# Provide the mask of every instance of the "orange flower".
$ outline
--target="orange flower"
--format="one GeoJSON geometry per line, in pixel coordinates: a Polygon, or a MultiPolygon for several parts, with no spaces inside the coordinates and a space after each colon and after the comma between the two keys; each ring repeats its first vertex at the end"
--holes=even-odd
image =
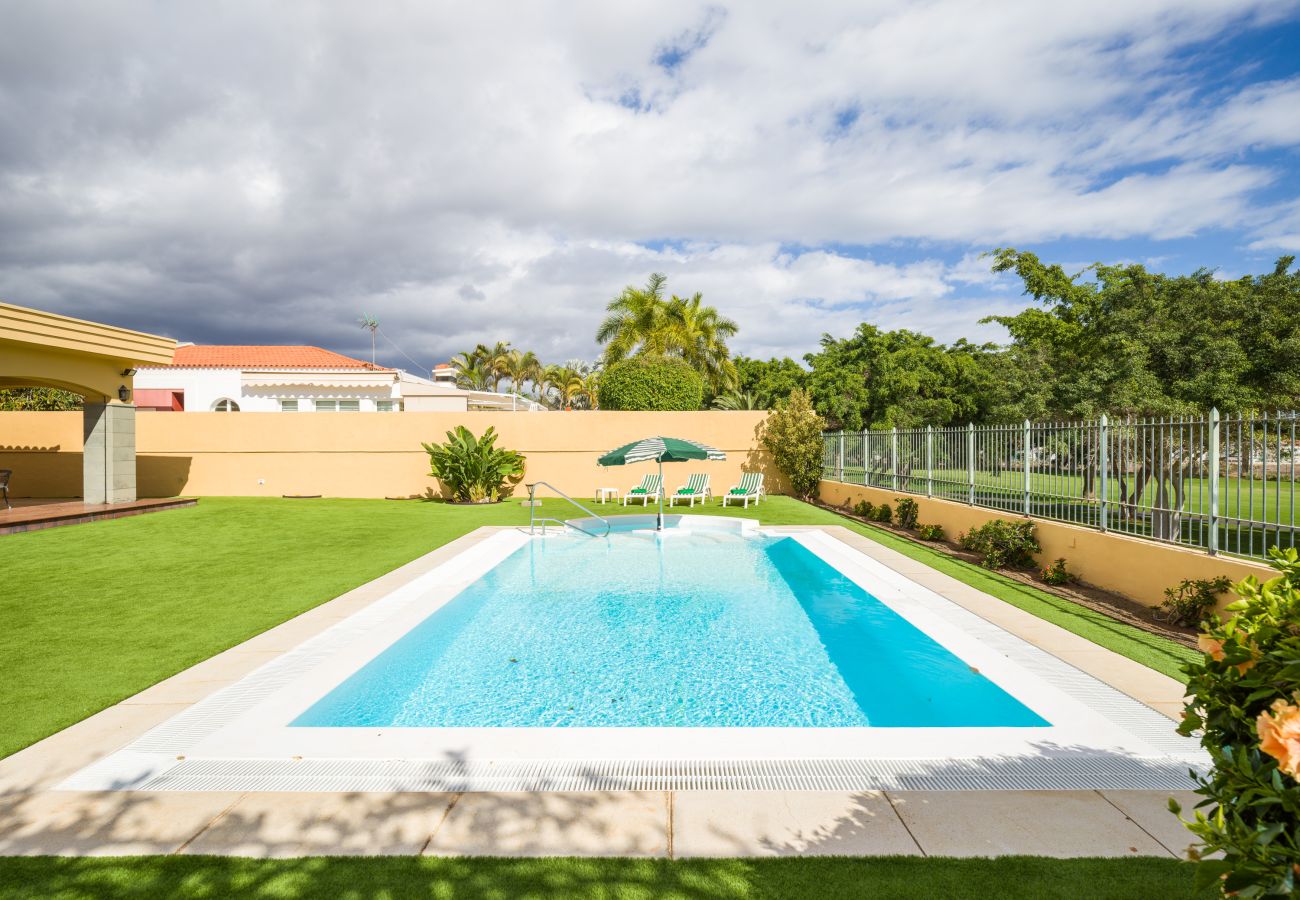
{"type": "Polygon", "coordinates": [[[1198,648],[1203,652],[1211,656],[1215,661],[1219,661],[1224,658],[1223,647],[1223,642],[1213,638],[1206,634],[1199,634],[1197,640],[1198,648]]]}
{"type": "Polygon", "coordinates": [[[1283,700],[1277,700],[1272,704],[1271,711],[1263,711],[1258,718],[1257,725],[1261,751],[1278,760],[1280,770],[1294,778],[1300,777],[1300,708],[1283,700]]]}

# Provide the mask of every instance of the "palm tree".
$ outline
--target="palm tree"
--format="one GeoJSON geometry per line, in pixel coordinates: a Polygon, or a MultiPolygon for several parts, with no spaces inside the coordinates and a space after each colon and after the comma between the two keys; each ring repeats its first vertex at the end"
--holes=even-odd
{"type": "Polygon", "coordinates": [[[514,349],[503,353],[497,360],[497,369],[501,375],[510,381],[512,391],[520,394],[523,390],[524,384],[531,381],[535,383],[541,378],[543,369],[541,364],[536,355],[531,351],[522,351],[514,349]]]}
{"type": "Polygon", "coordinates": [[[661,273],[652,273],[644,289],[628,285],[607,307],[608,315],[599,326],[596,336],[597,343],[605,344],[604,361],[606,365],[619,361],[633,355],[634,350],[642,354],[666,354],[667,320],[667,304],[663,297],[663,289],[667,277],[661,273]]]}
{"type": "Polygon", "coordinates": [[[684,299],[673,296],[669,302],[668,316],[672,333],[669,341],[693,367],[703,375],[714,394],[733,388],[737,380],[736,368],[729,355],[726,340],[736,334],[738,326],[734,321],[721,316],[714,307],[702,305],[702,295],[697,292],[692,298],[684,299]]]}
{"type": "Polygon", "coordinates": [[[658,355],[681,357],[704,376],[712,392],[721,394],[736,384],[736,371],[725,342],[739,330],[735,322],[720,315],[714,307],[703,305],[700,292],[686,300],[675,295],[664,299],[665,274],[653,273],[643,289],[628,285],[607,307],[608,314],[597,331],[597,342],[605,344],[604,363],[609,364],[634,355],[658,355]]]}
{"type": "Polygon", "coordinates": [[[746,392],[733,391],[728,393],[722,394],[714,399],[713,408],[720,410],[759,410],[768,409],[770,405],[767,398],[762,395],[746,392]]]}

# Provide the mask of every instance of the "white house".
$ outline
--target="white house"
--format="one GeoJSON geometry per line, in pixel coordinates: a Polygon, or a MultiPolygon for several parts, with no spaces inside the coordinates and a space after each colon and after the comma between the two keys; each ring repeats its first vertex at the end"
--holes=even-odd
{"type": "Polygon", "coordinates": [[[172,365],[138,368],[134,381],[136,408],[163,411],[267,412],[326,412],[466,411],[476,409],[539,410],[544,407],[524,398],[491,392],[463,390],[445,382],[436,382],[400,370],[375,365],[313,346],[240,345],[178,345],[172,365]]]}

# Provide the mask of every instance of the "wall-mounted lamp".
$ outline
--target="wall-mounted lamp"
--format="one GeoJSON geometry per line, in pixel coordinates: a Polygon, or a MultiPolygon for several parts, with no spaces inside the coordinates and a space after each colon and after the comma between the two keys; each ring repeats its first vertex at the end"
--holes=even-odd
{"type": "Polygon", "coordinates": [[[121,377],[127,378],[128,377],[132,377],[137,373],[137,369],[133,368],[127,368],[121,372],[121,377]]]}
{"type": "Polygon", "coordinates": [[[117,392],[120,402],[127,403],[131,396],[131,392],[126,385],[120,385],[117,392]]]}

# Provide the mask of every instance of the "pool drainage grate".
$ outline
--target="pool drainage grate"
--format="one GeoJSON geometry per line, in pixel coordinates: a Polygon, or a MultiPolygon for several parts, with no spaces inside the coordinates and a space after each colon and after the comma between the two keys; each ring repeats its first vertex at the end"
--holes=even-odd
{"type": "Polygon", "coordinates": [[[1077,790],[1116,789],[1181,791],[1194,788],[1186,766],[1166,759],[1117,756],[951,759],[696,760],[692,761],[558,760],[491,762],[375,760],[187,760],[137,786],[138,790],[183,791],[372,791],[376,792],[503,791],[880,790],[906,791],[937,790],[1077,790]]]}

